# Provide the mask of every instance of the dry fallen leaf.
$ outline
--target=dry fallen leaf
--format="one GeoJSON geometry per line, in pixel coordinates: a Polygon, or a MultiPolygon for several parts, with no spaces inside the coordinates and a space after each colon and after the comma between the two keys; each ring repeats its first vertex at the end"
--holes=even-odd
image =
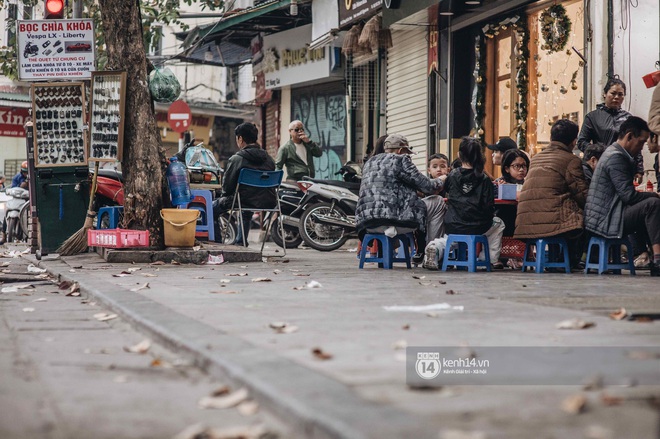
{"type": "Polygon", "coordinates": [[[33,300],[33,302],[45,302],[48,300],[45,298],[40,298],[33,300]]]}
{"type": "Polygon", "coordinates": [[[225,385],[222,385],[212,392],[211,391],[211,396],[216,397],[224,395],[229,394],[231,390],[229,386],[225,385]]]}
{"type": "Polygon", "coordinates": [[[259,407],[258,403],[252,400],[248,400],[243,402],[238,405],[237,409],[240,414],[244,416],[250,416],[256,414],[259,408],[259,407]]]}
{"type": "Polygon", "coordinates": [[[220,396],[207,396],[199,400],[198,406],[203,409],[224,409],[233,407],[248,399],[248,391],[244,387],[234,392],[220,396]]]}
{"type": "Polygon", "coordinates": [[[270,278],[260,277],[259,278],[255,278],[250,281],[254,282],[271,282],[271,280],[270,278]]]}
{"type": "Polygon", "coordinates": [[[652,323],[653,321],[654,320],[650,317],[646,316],[639,316],[637,317],[633,316],[633,320],[637,322],[644,323],[652,323]]]}
{"type": "Polygon", "coordinates": [[[220,284],[227,284],[231,283],[231,280],[229,279],[222,279],[218,282],[220,282],[220,284]]]}
{"type": "Polygon", "coordinates": [[[454,290],[450,289],[446,291],[446,294],[449,295],[454,295],[457,293],[454,290]]]}
{"type": "Polygon", "coordinates": [[[424,279],[427,277],[424,275],[412,275],[413,280],[414,279],[417,279],[422,280],[420,279],[424,279]]]}
{"type": "Polygon", "coordinates": [[[157,275],[150,273],[140,273],[142,276],[147,277],[157,277],[157,275]]]}
{"type": "Polygon", "coordinates": [[[7,269],[3,269],[2,272],[2,273],[6,274],[11,273],[11,270],[7,269]]]}
{"type": "Polygon", "coordinates": [[[269,437],[278,437],[274,433],[269,431],[262,425],[245,425],[233,426],[220,429],[212,428],[200,424],[196,424],[188,427],[174,437],[173,439],[198,439],[202,438],[207,439],[257,439],[269,437]]]}
{"type": "Polygon", "coordinates": [[[58,284],[59,289],[65,290],[70,288],[72,284],[72,282],[68,281],[63,281],[58,284]]]}
{"type": "Polygon", "coordinates": [[[611,406],[618,405],[624,402],[624,398],[610,395],[605,392],[602,392],[600,396],[601,401],[604,405],[609,406],[611,406]]]}
{"type": "Polygon", "coordinates": [[[439,280],[438,283],[443,285],[447,283],[447,282],[443,280],[439,280]]]}
{"type": "Polygon", "coordinates": [[[10,264],[10,262],[6,261],[1,263],[0,262],[0,267],[8,267],[10,264]]]}
{"type": "Polygon", "coordinates": [[[299,273],[295,273],[294,276],[303,277],[309,277],[310,275],[311,274],[299,273]]]}
{"type": "Polygon", "coordinates": [[[126,272],[122,272],[118,274],[114,274],[111,276],[116,277],[124,277],[129,276],[132,274],[127,272],[126,272]]]}
{"type": "Polygon", "coordinates": [[[151,343],[149,339],[145,339],[135,345],[128,347],[124,347],[123,349],[127,352],[142,354],[143,354],[147,353],[150,348],[151,344],[151,343]]]}
{"type": "Polygon", "coordinates": [[[130,291],[135,292],[145,289],[150,289],[149,283],[145,283],[137,287],[130,289],[130,291]]]}
{"type": "Polygon", "coordinates": [[[616,320],[620,320],[624,319],[627,315],[627,313],[626,309],[622,307],[613,312],[609,314],[610,318],[616,320]]]}
{"type": "Polygon", "coordinates": [[[99,321],[103,322],[104,321],[108,321],[117,318],[118,316],[117,314],[105,313],[98,313],[93,315],[93,317],[99,321]]]}
{"type": "Polygon", "coordinates": [[[48,270],[39,268],[32,264],[29,264],[27,268],[27,271],[30,273],[44,273],[48,270]]]}
{"type": "Polygon", "coordinates": [[[626,356],[631,359],[640,360],[660,359],[660,353],[638,349],[639,350],[634,350],[627,352],[626,356]]]}
{"type": "Polygon", "coordinates": [[[244,272],[240,272],[242,273],[227,273],[226,276],[248,276],[248,273],[244,272]]]}
{"type": "Polygon", "coordinates": [[[286,334],[297,332],[299,328],[286,322],[273,322],[268,325],[272,329],[277,333],[286,334]]]}
{"type": "Polygon", "coordinates": [[[564,412],[571,414],[579,414],[583,412],[586,408],[587,400],[585,396],[581,394],[577,394],[569,397],[562,401],[561,408],[564,412]]]}
{"type": "Polygon", "coordinates": [[[432,282],[426,281],[423,281],[419,282],[420,285],[425,286],[429,286],[433,283],[432,282]]]}
{"type": "Polygon", "coordinates": [[[233,290],[213,290],[215,291],[210,291],[211,294],[226,294],[230,295],[233,294],[237,294],[240,292],[233,290]]]}
{"type": "Polygon", "coordinates": [[[73,283],[70,287],[69,293],[66,294],[66,296],[72,296],[76,297],[80,296],[80,294],[79,289],[80,291],[79,284],[77,283],[73,283]]]}
{"type": "Polygon", "coordinates": [[[402,326],[403,331],[404,330],[408,330],[410,329],[410,325],[408,324],[406,324],[402,326]]]}
{"type": "Polygon", "coordinates": [[[584,329],[592,327],[596,325],[594,322],[588,322],[577,318],[575,319],[571,319],[560,322],[556,325],[556,329],[584,329]]]}
{"type": "Polygon", "coordinates": [[[25,308],[23,308],[23,312],[34,312],[35,310],[35,308],[27,307],[25,308]]]}
{"type": "Polygon", "coordinates": [[[165,262],[161,261],[157,261],[149,264],[153,266],[161,265],[165,265],[165,262]]]}
{"type": "Polygon", "coordinates": [[[35,279],[49,279],[50,277],[51,276],[47,273],[41,273],[43,274],[34,275],[35,279]]]}
{"type": "Polygon", "coordinates": [[[283,270],[276,269],[272,271],[274,272],[272,273],[276,274],[276,275],[281,273],[282,271],[283,270]]]}
{"type": "Polygon", "coordinates": [[[321,348],[313,348],[312,351],[311,351],[314,357],[320,360],[329,360],[333,358],[333,355],[323,351],[321,348]]]}
{"type": "Polygon", "coordinates": [[[141,269],[141,267],[130,267],[132,268],[128,268],[126,271],[130,273],[137,272],[135,271],[140,271],[141,269]]]}

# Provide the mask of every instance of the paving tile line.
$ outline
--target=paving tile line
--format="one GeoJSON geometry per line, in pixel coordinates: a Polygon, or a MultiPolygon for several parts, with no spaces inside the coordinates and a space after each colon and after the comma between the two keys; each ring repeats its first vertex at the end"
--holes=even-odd
{"type": "Polygon", "coordinates": [[[438,431],[424,427],[423,417],[405,413],[392,407],[378,404],[361,399],[346,385],[320,373],[212,327],[177,312],[140,294],[107,282],[102,282],[83,272],[69,273],[70,266],[61,260],[36,260],[31,254],[22,256],[62,280],[78,283],[81,293],[90,296],[152,339],[187,358],[196,366],[213,376],[231,381],[237,385],[246,387],[257,401],[278,417],[302,437],[314,439],[358,439],[395,437],[437,438],[438,431]]]}

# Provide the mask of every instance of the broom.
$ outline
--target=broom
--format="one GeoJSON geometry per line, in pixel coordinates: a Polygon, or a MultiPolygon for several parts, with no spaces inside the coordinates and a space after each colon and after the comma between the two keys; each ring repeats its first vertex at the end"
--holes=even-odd
{"type": "Polygon", "coordinates": [[[97,185],[97,180],[99,169],[99,162],[96,160],[94,173],[93,177],[87,214],[83,227],[65,241],[63,243],[56,251],[60,256],[68,256],[85,252],[88,248],[87,231],[92,228],[96,212],[92,211],[97,185]]]}

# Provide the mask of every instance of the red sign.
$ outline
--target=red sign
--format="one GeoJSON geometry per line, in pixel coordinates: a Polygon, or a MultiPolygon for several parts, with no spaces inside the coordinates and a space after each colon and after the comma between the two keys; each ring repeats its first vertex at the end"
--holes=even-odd
{"type": "Polygon", "coordinates": [[[24,124],[29,116],[29,109],[25,108],[0,107],[0,136],[5,137],[25,137],[24,124]]]}
{"type": "Polygon", "coordinates": [[[428,40],[428,75],[431,75],[434,71],[438,72],[438,53],[439,49],[438,42],[439,35],[438,28],[438,4],[437,4],[428,8],[428,19],[429,25],[427,42],[428,40]]]}
{"type": "Polygon", "coordinates": [[[168,121],[171,128],[174,132],[182,133],[188,130],[192,121],[192,116],[190,108],[187,103],[181,100],[176,100],[170,107],[168,111],[168,121]]]}

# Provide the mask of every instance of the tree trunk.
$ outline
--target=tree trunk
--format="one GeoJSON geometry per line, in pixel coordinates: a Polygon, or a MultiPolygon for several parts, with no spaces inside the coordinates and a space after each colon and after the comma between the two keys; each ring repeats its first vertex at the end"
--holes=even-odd
{"type": "Polygon", "coordinates": [[[141,20],[138,0],[100,0],[100,4],[108,56],[108,70],[123,70],[127,72],[127,81],[122,169],[124,177],[124,226],[132,229],[149,230],[151,246],[161,248],[163,244],[163,229],[159,211],[163,206],[163,198],[169,194],[164,176],[167,164],[156,122],[155,114],[147,81],[148,68],[143,38],[141,20]]]}

